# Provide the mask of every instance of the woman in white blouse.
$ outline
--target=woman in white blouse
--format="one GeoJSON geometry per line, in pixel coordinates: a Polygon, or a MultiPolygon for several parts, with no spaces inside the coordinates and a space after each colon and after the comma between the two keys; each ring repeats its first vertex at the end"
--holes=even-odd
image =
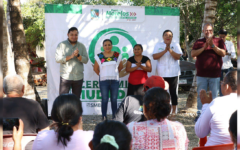
{"type": "Polygon", "coordinates": [[[178,102],[178,93],[177,89],[178,85],[178,80],[179,76],[181,73],[179,64],[179,60],[182,54],[182,52],[179,44],[177,43],[172,43],[173,34],[171,30],[165,30],[163,33],[163,42],[159,43],[156,44],[154,50],[153,55],[153,59],[158,61],[157,62],[156,75],[158,75],[164,78],[164,80],[168,82],[169,84],[169,91],[171,96],[172,108],[172,113],[174,114],[176,113],[176,109],[178,102]]]}
{"type": "Polygon", "coordinates": [[[113,117],[114,119],[117,108],[117,101],[119,86],[119,72],[122,70],[123,66],[121,59],[121,55],[117,52],[112,51],[112,41],[109,39],[105,39],[103,42],[103,46],[104,52],[98,53],[95,57],[94,70],[97,75],[99,75],[99,80],[100,88],[102,99],[101,109],[102,111],[102,119],[105,120],[107,119],[107,108],[109,96],[109,92],[110,92],[110,96],[112,111],[112,119],[113,117]]]}

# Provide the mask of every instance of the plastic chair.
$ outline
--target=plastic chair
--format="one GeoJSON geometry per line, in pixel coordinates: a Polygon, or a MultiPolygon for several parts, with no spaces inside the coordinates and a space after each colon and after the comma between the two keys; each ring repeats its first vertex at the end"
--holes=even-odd
{"type": "Polygon", "coordinates": [[[211,146],[206,146],[196,147],[191,150],[233,150],[234,148],[234,144],[232,143],[228,144],[226,144],[211,146]]]}
{"type": "MultiPolygon", "coordinates": [[[[13,150],[14,142],[12,136],[12,134],[6,134],[8,135],[3,135],[3,150],[13,150]]],[[[26,145],[31,141],[35,140],[35,139],[37,135],[38,134],[23,134],[22,141],[21,140],[22,150],[25,150],[26,145]]]]}
{"type": "Polygon", "coordinates": [[[205,146],[205,145],[207,141],[207,136],[203,138],[200,138],[199,143],[200,148],[201,146],[205,146]]]}

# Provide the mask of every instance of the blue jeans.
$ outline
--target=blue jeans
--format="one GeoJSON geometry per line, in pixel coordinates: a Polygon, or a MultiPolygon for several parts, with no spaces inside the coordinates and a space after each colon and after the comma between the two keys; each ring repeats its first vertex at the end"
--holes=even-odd
{"type": "Polygon", "coordinates": [[[219,88],[220,82],[220,77],[216,78],[205,77],[201,77],[197,76],[197,94],[198,92],[197,101],[197,110],[198,108],[197,114],[199,115],[201,114],[202,106],[202,105],[199,94],[201,93],[199,92],[203,89],[207,92],[209,86],[209,91],[212,91],[212,98],[215,99],[218,95],[219,88]]]}
{"type": "Polygon", "coordinates": [[[100,89],[102,98],[101,109],[102,113],[102,117],[106,117],[107,119],[107,109],[109,97],[109,90],[110,92],[110,96],[112,112],[112,118],[116,117],[115,116],[115,115],[117,108],[117,102],[119,86],[119,81],[117,80],[106,80],[98,82],[100,83],[100,89]]]}
{"type": "MultiPolygon", "coordinates": [[[[227,73],[233,69],[232,67],[228,69],[223,69],[223,70],[221,70],[221,77],[220,77],[220,81],[223,81],[223,78],[225,77],[226,73],[227,73]],[[225,75],[224,74],[225,74],[225,75]],[[224,75],[224,76],[223,76],[224,75]]],[[[219,86],[219,94],[220,96],[223,96],[221,91],[221,85],[219,86]]]]}

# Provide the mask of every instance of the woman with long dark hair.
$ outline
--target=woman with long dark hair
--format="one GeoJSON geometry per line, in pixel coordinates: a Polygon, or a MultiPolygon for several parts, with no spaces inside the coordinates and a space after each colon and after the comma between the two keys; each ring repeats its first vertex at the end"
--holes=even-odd
{"type": "Polygon", "coordinates": [[[33,146],[33,150],[87,150],[91,150],[89,149],[88,144],[91,140],[93,135],[93,131],[83,131],[82,124],[82,115],[83,111],[81,102],[80,101],[77,97],[76,95],[70,94],[65,94],[57,97],[54,102],[53,105],[51,113],[51,118],[52,116],[53,123],[50,127],[55,127],[55,130],[46,130],[39,132],[34,142],[33,146]]]}

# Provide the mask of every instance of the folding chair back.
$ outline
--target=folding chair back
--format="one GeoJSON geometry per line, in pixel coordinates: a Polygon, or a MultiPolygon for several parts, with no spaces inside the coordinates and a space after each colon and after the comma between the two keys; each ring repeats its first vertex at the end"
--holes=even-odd
{"type": "Polygon", "coordinates": [[[196,147],[191,150],[233,150],[234,148],[234,144],[232,143],[230,144],[226,144],[211,146],[206,146],[196,147]]]}
{"type": "Polygon", "coordinates": [[[205,145],[207,141],[207,136],[203,138],[200,138],[199,143],[200,148],[201,146],[205,146],[205,145]]]}

